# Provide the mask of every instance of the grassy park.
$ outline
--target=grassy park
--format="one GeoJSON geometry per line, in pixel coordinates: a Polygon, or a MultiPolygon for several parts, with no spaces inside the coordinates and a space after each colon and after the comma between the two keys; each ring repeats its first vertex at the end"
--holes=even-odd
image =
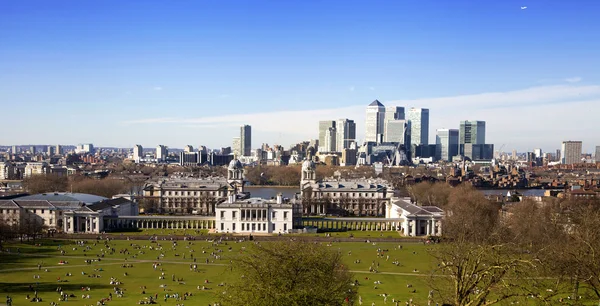
{"type": "MultiPolygon", "coordinates": [[[[13,305],[28,305],[27,294],[32,299],[36,294],[45,303],[55,302],[61,305],[95,305],[104,298],[106,305],[131,305],[149,301],[150,296],[156,297],[157,305],[211,305],[217,301],[217,295],[222,294],[221,283],[226,283],[233,277],[229,272],[230,262],[254,241],[239,241],[235,239],[216,241],[214,237],[204,235],[202,240],[171,240],[167,236],[156,241],[144,240],[134,240],[134,234],[131,240],[42,240],[30,243],[18,243],[5,245],[11,252],[0,253],[0,290],[4,297],[9,294],[13,299],[13,305]],[[65,301],[60,301],[60,289],[70,297],[65,301]],[[178,294],[179,298],[165,298],[167,294],[171,296],[178,294]]],[[[365,305],[384,305],[383,293],[388,294],[387,304],[394,305],[392,299],[399,300],[401,306],[412,298],[413,304],[426,305],[428,293],[427,279],[432,260],[427,254],[428,245],[416,243],[374,243],[359,239],[355,242],[335,242],[335,232],[330,242],[320,242],[328,247],[336,249],[344,254],[345,261],[359,283],[358,291],[365,305]],[[371,266],[377,267],[377,273],[368,271],[371,266]]],[[[375,237],[380,235],[376,232],[370,232],[375,237]]]]}

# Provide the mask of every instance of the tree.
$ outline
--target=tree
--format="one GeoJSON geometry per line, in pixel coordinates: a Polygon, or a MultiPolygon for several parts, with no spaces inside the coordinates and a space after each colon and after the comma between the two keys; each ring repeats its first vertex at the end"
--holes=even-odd
{"type": "Polygon", "coordinates": [[[343,305],[347,302],[351,305],[357,294],[355,287],[351,285],[353,281],[353,276],[348,270],[347,266],[343,264],[341,253],[327,248],[317,243],[306,241],[278,241],[253,245],[244,253],[234,260],[231,266],[233,283],[228,283],[223,293],[219,292],[218,296],[223,306],[234,305],[289,305],[293,306],[310,305],[343,305]]]}
{"type": "Polygon", "coordinates": [[[67,177],[54,174],[36,174],[28,177],[23,180],[23,185],[26,191],[32,194],[46,193],[50,192],[61,191],[67,191],[68,182],[67,177]]]}

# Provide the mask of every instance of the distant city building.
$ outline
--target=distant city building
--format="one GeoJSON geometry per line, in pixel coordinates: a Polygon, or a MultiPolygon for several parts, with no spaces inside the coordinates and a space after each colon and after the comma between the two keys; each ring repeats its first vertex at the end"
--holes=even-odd
{"type": "Polygon", "coordinates": [[[184,152],[189,153],[193,152],[194,150],[192,145],[186,145],[184,148],[184,152]]]}
{"type": "Polygon", "coordinates": [[[384,127],[385,109],[384,105],[377,100],[376,100],[367,106],[366,112],[365,131],[365,142],[380,142],[384,131],[384,127]]]}
{"type": "Polygon", "coordinates": [[[251,156],[252,147],[251,136],[251,126],[249,125],[244,125],[240,127],[240,154],[244,156],[251,156]]]}
{"type": "Polygon", "coordinates": [[[56,145],[55,154],[59,155],[63,155],[63,153],[64,153],[61,145],[56,145]]]}
{"type": "Polygon", "coordinates": [[[463,145],[464,154],[463,155],[473,161],[482,160],[489,160],[493,159],[494,148],[494,144],[472,144],[468,143],[463,145]]]}
{"type": "Polygon", "coordinates": [[[47,155],[50,157],[54,156],[56,154],[55,149],[55,147],[53,146],[48,146],[47,149],[47,155]]]}
{"type": "Polygon", "coordinates": [[[516,162],[517,158],[517,153],[516,149],[513,149],[512,154],[512,160],[515,160],[516,162]]]}
{"type": "Polygon", "coordinates": [[[336,150],[336,139],[337,133],[335,128],[333,127],[329,127],[325,133],[324,143],[322,152],[335,152],[336,150]]]}
{"type": "Polygon", "coordinates": [[[338,119],[336,125],[336,133],[337,131],[336,140],[337,144],[335,150],[337,152],[341,152],[345,149],[350,148],[351,143],[356,142],[356,126],[354,121],[349,119],[338,119]]]}
{"type": "Polygon", "coordinates": [[[436,137],[436,160],[452,161],[453,157],[459,155],[459,130],[455,129],[438,129],[436,137]]]}
{"type": "Polygon", "coordinates": [[[410,121],[411,129],[411,145],[428,145],[429,129],[429,109],[421,108],[410,108],[405,118],[410,121]]]}
{"type": "Polygon", "coordinates": [[[13,145],[11,149],[11,153],[13,154],[17,154],[18,152],[18,147],[15,145],[13,145]]]}
{"type": "Polygon", "coordinates": [[[80,154],[85,154],[89,153],[90,154],[94,154],[95,152],[95,150],[93,144],[89,143],[85,143],[87,144],[78,144],[75,149],[75,153],[80,154]]]}
{"type": "Polygon", "coordinates": [[[168,151],[166,146],[164,145],[158,145],[156,149],[156,161],[160,163],[166,161],[168,155],[168,151]]]}
{"type": "Polygon", "coordinates": [[[34,146],[30,146],[30,150],[29,148],[30,153],[35,155],[37,152],[36,147],[34,146]]]}
{"type": "Polygon", "coordinates": [[[469,144],[485,144],[486,125],[485,121],[465,121],[460,121],[459,142],[460,145],[469,144]]]}
{"type": "Polygon", "coordinates": [[[596,162],[600,162],[600,146],[596,146],[595,153],[595,160],[596,162]]]}
{"type": "Polygon", "coordinates": [[[385,123],[385,127],[384,142],[389,143],[396,143],[404,145],[408,148],[410,147],[411,135],[411,122],[407,120],[399,119],[387,120],[386,118],[385,123]]]}
{"type": "Polygon", "coordinates": [[[543,158],[542,148],[541,150],[541,148],[537,148],[535,149],[534,149],[533,153],[536,159],[537,158],[543,158]]]}
{"type": "Polygon", "coordinates": [[[384,120],[405,120],[405,111],[404,107],[396,106],[387,106],[389,107],[385,107],[385,111],[384,120]]]}
{"type": "Polygon", "coordinates": [[[135,145],[133,148],[133,152],[132,156],[135,162],[136,163],[140,163],[140,160],[144,158],[143,147],[140,145],[135,145]]]}
{"type": "Polygon", "coordinates": [[[562,144],[562,155],[561,164],[575,164],[581,162],[582,146],[582,141],[563,141],[562,144]]]}
{"type": "Polygon", "coordinates": [[[231,147],[233,155],[237,157],[241,156],[242,154],[241,138],[239,137],[234,137],[232,143],[232,147],[231,147]]]}
{"type": "MultiPolygon", "coordinates": [[[[331,135],[331,128],[335,134],[336,130],[336,122],[332,120],[328,120],[324,121],[319,121],[319,152],[328,152],[335,151],[335,144],[333,150],[331,150],[331,145],[329,141],[329,146],[326,145],[326,139],[328,131],[331,135]]],[[[331,139],[328,140],[331,141],[331,139]]]]}

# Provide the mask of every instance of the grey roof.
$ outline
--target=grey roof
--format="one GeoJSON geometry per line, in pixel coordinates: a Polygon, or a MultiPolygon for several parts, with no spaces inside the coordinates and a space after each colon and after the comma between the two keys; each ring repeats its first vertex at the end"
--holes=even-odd
{"type": "Polygon", "coordinates": [[[87,206],[89,208],[94,211],[97,211],[112,207],[116,205],[124,204],[125,203],[129,203],[130,201],[124,198],[118,198],[114,199],[111,199],[100,202],[87,206]]]}
{"type": "Polygon", "coordinates": [[[381,103],[376,99],[377,100],[375,100],[370,104],[368,105],[371,106],[379,106],[383,107],[384,105],[381,103]]]}
{"type": "Polygon", "coordinates": [[[443,210],[437,207],[433,206],[419,206],[402,199],[397,199],[396,201],[392,201],[392,204],[397,206],[406,211],[411,215],[418,216],[442,216],[445,212],[443,210]]]}
{"type": "Polygon", "coordinates": [[[86,204],[91,204],[102,201],[108,198],[90,194],[76,193],[47,193],[45,194],[39,194],[20,197],[14,200],[21,201],[33,201],[38,200],[52,202],[82,202],[86,204]]]}

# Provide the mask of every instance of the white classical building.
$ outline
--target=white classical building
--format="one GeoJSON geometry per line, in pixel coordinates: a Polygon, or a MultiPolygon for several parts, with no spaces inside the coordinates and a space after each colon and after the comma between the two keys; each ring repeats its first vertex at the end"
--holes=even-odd
{"type": "Polygon", "coordinates": [[[386,206],[386,219],[402,219],[399,231],[402,231],[405,236],[441,236],[442,232],[442,220],[444,216],[444,211],[438,207],[432,206],[419,206],[411,203],[409,198],[398,198],[394,197],[390,203],[386,206]]]}
{"type": "Polygon", "coordinates": [[[254,198],[239,200],[233,194],[228,196],[228,201],[217,205],[216,210],[216,224],[215,231],[219,233],[236,233],[257,234],[286,233],[290,232],[294,227],[294,225],[301,225],[301,205],[295,200],[290,200],[284,201],[283,197],[280,193],[275,200],[258,198],[254,198]]]}
{"type": "Polygon", "coordinates": [[[138,216],[138,204],[123,198],[108,199],[97,195],[74,193],[46,193],[19,197],[12,199],[0,200],[0,218],[12,226],[38,227],[46,230],[70,233],[101,233],[104,229],[104,222],[103,217],[108,216],[114,217],[119,216],[138,216]]]}

